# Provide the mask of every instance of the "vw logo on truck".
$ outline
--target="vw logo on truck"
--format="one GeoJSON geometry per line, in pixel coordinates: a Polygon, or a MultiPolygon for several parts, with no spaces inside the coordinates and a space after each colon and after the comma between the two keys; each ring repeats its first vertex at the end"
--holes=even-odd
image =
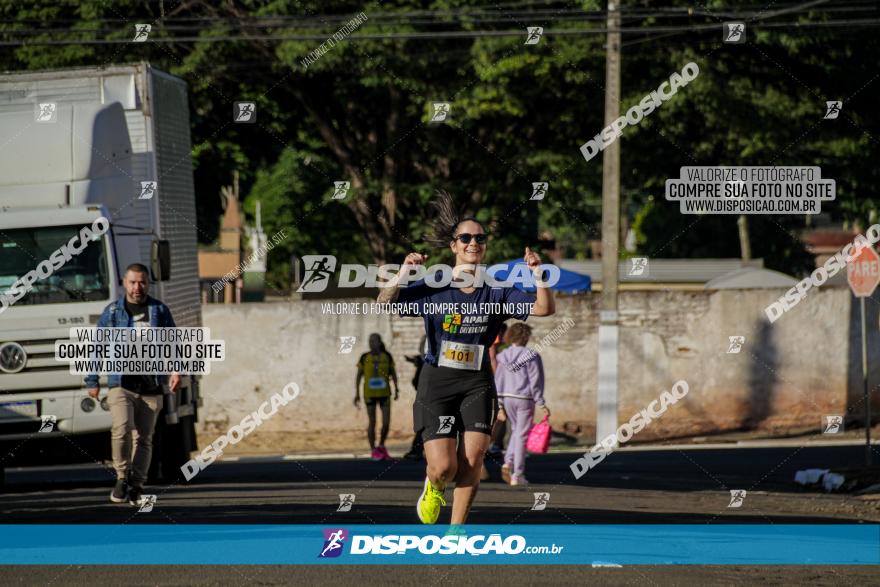
{"type": "Polygon", "coordinates": [[[9,374],[20,372],[25,366],[27,361],[27,355],[23,347],[19,344],[15,342],[8,342],[0,345],[0,371],[9,374]]]}
{"type": "MultiPolygon", "coordinates": [[[[54,342],[70,338],[70,327],[93,325],[107,305],[124,296],[121,271],[134,262],[150,268],[151,294],[167,302],[179,327],[201,326],[195,207],[186,81],[141,64],[0,73],[0,137],[10,137],[0,157],[0,346],[0,455],[8,455],[0,464],[0,487],[5,467],[53,464],[86,458],[110,458],[111,417],[105,391],[98,403],[89,396],[82,376],[70,372],[70,364],[54,359],[54,342]],[[38,417],[56,414],[58,430],[66,431],[64,437],[47,433],[33,439],[38,417]],[[33,124],[35,106],[48,101],[53,95],[56,124],[33,124]],[[143,183],[155,184],[161,176],[163,185],[148,199],[140,199],[143,183]],[[172,252],[179,271],[171,272],[172,252]]],[[[176,394],[166,393],[158,420],[150,476],[174,480],[197,446],[195,426],[199,404],[198,376],[185,376],[176,394]]]]}

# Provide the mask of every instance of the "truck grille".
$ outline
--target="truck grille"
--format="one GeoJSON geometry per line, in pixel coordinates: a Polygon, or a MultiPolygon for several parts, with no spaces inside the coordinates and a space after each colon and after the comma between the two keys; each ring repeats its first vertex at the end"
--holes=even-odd
{"type": "Polygon", "coordinates": [[[25,368],[20,373],[46,371],[69,371],[69,364],[65,362],[61,362],[55,361],[55,339],[41,339],[43,340],[20,341],[16,341],[23,346],[27,355],[27,360],[25,368]]]}

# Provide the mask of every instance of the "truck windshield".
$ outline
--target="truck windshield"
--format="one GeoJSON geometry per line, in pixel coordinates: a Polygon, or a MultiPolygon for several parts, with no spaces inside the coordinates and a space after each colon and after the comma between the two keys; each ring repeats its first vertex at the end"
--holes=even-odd
{"type": "Polygon", "coordinates": [[[103,237],[90,241],[84,250],[77,255],[74,251],[66,262],[58,253],[51,262],[50,257],[58,250],[66,247],[73,236],[79,234],[84,225],[61,226],[0,230],[0,294],[11,296],[14,304],[43,304],[103,300],[109,298],[108,267],[103,237]],[[26,287],[12,288],[13,284],[37,267],[42,261],[49,261],[54,271],[45,279],[36,278],[29,292],[19,299],[14,289],[27,289],[26,287]]]}

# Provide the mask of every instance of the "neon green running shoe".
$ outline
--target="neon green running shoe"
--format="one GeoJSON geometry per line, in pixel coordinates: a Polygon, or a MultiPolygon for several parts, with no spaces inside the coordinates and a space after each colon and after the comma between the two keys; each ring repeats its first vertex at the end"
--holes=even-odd
{"type": "Polygon", "coordinates": [[[430,480],[426,477],[423,491],[417,503],[417,513],[420,520],[423,524],[435,524],[439,516],[441,507],[446,505],[443,492],[435,489],[430,482],[430,480]]]}

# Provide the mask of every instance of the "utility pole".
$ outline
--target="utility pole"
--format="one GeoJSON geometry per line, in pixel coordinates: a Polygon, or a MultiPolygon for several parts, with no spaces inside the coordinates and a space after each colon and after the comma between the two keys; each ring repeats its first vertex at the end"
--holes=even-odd
{"type": "MultiPolygon", "coordinates": [[[[618,418],[618,328],[618,287],[620,200],[620,140],[615,140],[603,152],[602,237],[602,305],[598,338],[598,355],[597,423],[596,428],[597,442],[609,435],[616,433],[618,418]]],[[[620,6],[613,0],[609,0],[607,11],[607,30],[605,101],[605,112],[604,123],[606,127],[619,117],[620,105],[620,6]]]]}
{"type": "Polygon", "coordinates": [[[745,215],[740,215],[737,222],[740,242],[742,266],[746,266],[751,259],[751,252],[750,241],[747,218],[745,215]]]}

